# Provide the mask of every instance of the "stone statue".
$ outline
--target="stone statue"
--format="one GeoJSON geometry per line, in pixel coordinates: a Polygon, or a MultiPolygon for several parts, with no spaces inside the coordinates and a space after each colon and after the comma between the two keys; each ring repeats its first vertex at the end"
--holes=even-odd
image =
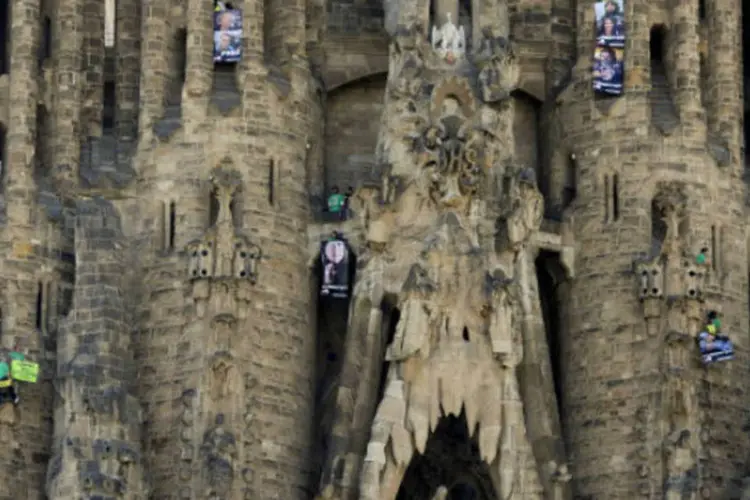
{"type": "Polygon", "coordinates": [[[463,27],[457,27],[452,21],[452,13],[446,13],[446,22],[439,28],[433,25],[432,34],[432,47],[441,58],[443,60],[449,64],[453,64],[465,55],[466,45],[465,33],[463,27]]]}

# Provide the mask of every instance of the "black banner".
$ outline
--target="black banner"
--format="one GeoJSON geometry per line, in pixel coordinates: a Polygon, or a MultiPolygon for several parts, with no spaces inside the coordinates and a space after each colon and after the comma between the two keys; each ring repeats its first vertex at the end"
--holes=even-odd
{"type": "Polygon", "coordinates": [[[596,23],[596,45],[593,64],[593,87],[595,92],[602,94],[617,96],[621,95],[623,91],[624,71],[624,50],[625,43],[624,0],[608,0],[594,3],[596,23]]]}
{"type": "Polygon", "coordinates": [[[320,252],[322,269],[322,276],[320,292],[320,296],[335,298],[348,298],[349,294],[349,276],[350,252],[349,247],[346,241],[342,239],[331,239],[322,243],[320,252]]]}

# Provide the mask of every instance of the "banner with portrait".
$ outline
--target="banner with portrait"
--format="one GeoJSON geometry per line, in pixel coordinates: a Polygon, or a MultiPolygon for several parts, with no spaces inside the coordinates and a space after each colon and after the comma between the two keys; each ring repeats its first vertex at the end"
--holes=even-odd
{"type": "Polygon", "coordinates": [[[596,45],[593,64],[593,81],[594,91],[601,94],[620,96],[623,91],[624,69],[624,50],[626,38],[624,15],[624,0],[607,0],[594,3],[596,24],[595,28],[596,36],[596,45]]]}
{"type": "Polygon", "coordinates": [[[349,246],[345,240],[333,238],[322,243],[320,252],[322,272],[320,295],[324,297],[339,298],[348,298],[349,294],[349,267],[350,263],[349,246]]]}
{"type": "Polygon", "coordinates": [[[214,12],[214,45],[213,58],[214,62],[225,63],[235,63],[240,61],[242,52],[242,12],[237,9],[227,9],[214,12]]]}
{"type": "Polygon", "coordinates": [[[623,91],[623,79],[624,75],[623,62],[623,49],[619,49],[608,47],[596,47],[595,52],[593,68],[593,84],[595,92],[602,94],[617,96],[621,95],[623,91]]]}

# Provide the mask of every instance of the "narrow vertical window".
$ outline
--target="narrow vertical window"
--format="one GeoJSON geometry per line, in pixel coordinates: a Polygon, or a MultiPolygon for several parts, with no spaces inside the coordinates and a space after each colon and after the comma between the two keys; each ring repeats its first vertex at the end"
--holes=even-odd
{"type": "Polygon", "coordinates": [[[35,327],[40,331],[44,331],[45,319],[45,287],[44,283],[40,281],[37,284],[36,310],[35,319],[35,327]]]}
{"type": "Polygon", "coordinates": [[[610,207],[611,203],[610,196],[610,180],[609,176],[604,176],[604,207],[605,211],[604,218],[605,223],[610,222],[610,207]]]}
{"type": "Polygon", "coordinates": [[[565,180],[563,196],[563,208],[567,208],[574,200],[577,194],[577,164],[576,157],[573,153],[568,156],[567,167],[565,173],[565,180]]]}
{"type": "Polygon", "coordinates": [[[721,269],[721,261],[720,263],[721,255],[721,233],[719,228],[715,225],[711,227],[711,265],[712,271],[717,272],[721,269]]]}
{"type": "Polygon", "coordinates": [[[274,206],[275,198],[275,164],[274,160],[270,160],[268,166],[268,197],[269,205],[274,206]]]}
{"type": "Polygon", "coordinates": [[[175,246],[175,236],[176,214],[176,205],[174,201],[170,201],[169,206],[169,221],[168,244],[168,250],[174,250],[175,246]]]}
{"type": "Polygon", "coordinates": [[[44,16],[42,27],[42,40],[39,49],[39,67],[41,71],[44,62],[51,57],[52,49],[52,23],[49,16],[44,16]]]}
{"type": "Polygon", "coordinates": [[[612,210],[613,220],[615,221],[619,219],[620,212],[619,201],[619,187],[618,183],[619,179],[617,174],[614,174],[612,181],[612,210]]]}
{"type": "Polygon", "coordinates": [[[102,114],[102,126],[103,134],[109,134],[113,133],[115,123],[116,101],[116,89],[114,81],[108,81],[104,83],[102,114]]]}
{"type": "Polygon", "coordinates": [[[8,74],[10,65],[10,8],[11,2],[8,0],[0,0],[0,29],[2,29],[2,34],[0,34],[0,42],[2,43],[2,47],[0,47],[0,74],[8,74]]]}
{"type": "Polygon", "coordinates": [[[705,0],[699,0],[698,9],[699,22],[700,21],[705,21],[707,16],[707,11],[706,4],[705,0]]]}
{"type": "Polygon", "coordinates": [[[211,190],[209,197],[209,228],[212,227],[217,223],[219,214],[220,206],[216,192],[217,191],[211,190]]]}
{"type": "Polygon", "coordinates": [[[105,48],[112,48],[115,46],[116,34],[116,9],[115,0],[105,0],[105,23],[104,38],[105,48]]]}

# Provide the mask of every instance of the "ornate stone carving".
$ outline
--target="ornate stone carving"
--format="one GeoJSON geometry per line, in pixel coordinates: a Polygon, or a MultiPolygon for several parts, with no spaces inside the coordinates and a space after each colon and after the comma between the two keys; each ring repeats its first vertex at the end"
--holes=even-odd
{"type": "Polygon", "coordinates": [[[235,473],[234,468],[238,453],[235,436],[224,428],[224,416],[220,414],[215,417],[214,425],[204,435],[201,451],[203,461],[204,489],[202,498],[220,500],[229,500],[232,490],[235,473]]]}
{"type": "Polygon", "coordinates": [[[485,102],[497,102],[508,98],[513,90],[518,88],[520,76],[520,67],[517,60],[510,40],[503,36],[494,36],[490,28],[485,28],[482,33],[480,45],[473,58],[479,70],[478,79],[481,100],[485,102]]]}
{"type": "Polygon", "coordinates": [[[188,277],[191,281],[193,298],[196,304],[199,318],[204,315],[209,304],[213,305],[216,314],[230,313],[242,317],[242,313],[246,308],[239,304],[250,302],[250,288],[257,282],[259,264],[262,258],[262,249],[237,231],[232,211],[235,196],[240,190],[242,185],[239,173],[225,165],[213,169],[211,180],[218,209],[215,223],[201,239],[189,243],[187,247],[188,261],[188,277]]]}
{"type": "Polygon", "coordinates": [[[453,64],[464,56],[466,49],[466,39],[463,27],[458,27],[453,23],[451,13],[446,13],[446,22],[439,28],[435,25],[432,30],[432,47],[442,60],[449,64],[453,64]]]}
{"type": "Polygon", "coordinates": [[[196,391],[192,389],[184,391],[181,398],[182,408],[178,424],[178,429],[180,440],[180,451],[178,475],[179,481],[181,485],[179,492],[179,498],[192,498],[193,487],[192,482],[194,474],[194,469],[195,451],[193,443],[195,439],[194,433],[195,417],[195,409],[196,391]]]}

